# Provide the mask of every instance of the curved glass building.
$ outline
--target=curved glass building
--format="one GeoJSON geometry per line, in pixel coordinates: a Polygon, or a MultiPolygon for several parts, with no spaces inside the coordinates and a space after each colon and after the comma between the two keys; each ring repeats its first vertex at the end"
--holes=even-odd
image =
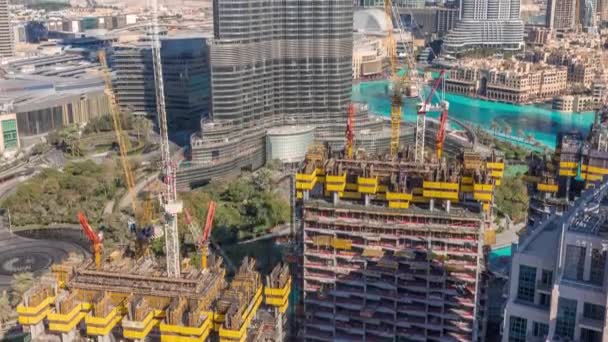
{"type": "Polygon", "coordinates": [[[443,46],[444,51],[451,53],[455,53],[476,48],[485,47],[493,47],[508,50],[518,50],[523,47],[524,41],[523,42],[524,24],[520,17],[520,0],[462,0],[460,10],[460,18],[455,27],[445,38],[443,46]]]}

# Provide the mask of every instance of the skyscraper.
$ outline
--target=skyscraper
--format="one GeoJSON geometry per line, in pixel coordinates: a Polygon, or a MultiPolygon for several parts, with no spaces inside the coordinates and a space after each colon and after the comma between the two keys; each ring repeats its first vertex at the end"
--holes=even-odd
{"type": "Polygon", "coordinates": [[[460,17],[455,28],[449,33],[444,41],[443,47],[446,52],[453,53],[465,50],[482,47],[493,47],[508,50],[515,50],[520,49],[523,45],[523,22],[520,17],[520,0],[462,0],[460,7],[460,17]]]}
{"type": "Polygon", "coordinates": [[[548,28],[559,30],[569,30],[575,28],[577,20],[577,13],[578,1],[574,0],[548,0],[546,16],[546,24],[548,28]]]}
{"type": "Polygon", "coordinates": [[[10,25],[10,19],[8,11],[8,0],[0,0],[0,59],[3,57],[9,57],[13,56],[13,38],[10,25]]]}
{"type": "Polygon", "coordinates": [[[201,133],[191,137],[192,167],[182,167],[178,172],[178,181],[193,184],[192,178],[203,179],[232,170],[256,169],[265,163],[265,133],[268,128],[283,125],[310,125],[315,127],[317,138],[323,140],[338,137],[343,143],[347,109],[350,99],[352,74],[353,0],[300,1],[296,0],[275,1],[259,0],[214,0],[214,39],[210,47],[212,102],[212,119],[201,124],[201,133]]]}

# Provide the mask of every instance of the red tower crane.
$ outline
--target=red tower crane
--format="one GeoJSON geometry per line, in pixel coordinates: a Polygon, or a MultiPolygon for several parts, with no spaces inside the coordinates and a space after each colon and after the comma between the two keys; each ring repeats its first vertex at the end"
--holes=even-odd
{"type": "Polygon", "coordinates": [[[436,151],[438,160],[441,160],[443,148],[443,144],[445,140],[445,136],[448,118],[448,107],[445,101],[442,105],[443,110],[442,110],[440,118],[440,125],[436,135],[436,151]]]}
{"type": "Polygon", "coordinates": [[[103,246],[102,244],[103,240],[103,236],[101,233],[97,234],[92,230],[84,213],[78,212],[78,217],[80,224],[85,234],[91,243],[91,246],[97,270],[101,270],[101,255],[103,246]]]}

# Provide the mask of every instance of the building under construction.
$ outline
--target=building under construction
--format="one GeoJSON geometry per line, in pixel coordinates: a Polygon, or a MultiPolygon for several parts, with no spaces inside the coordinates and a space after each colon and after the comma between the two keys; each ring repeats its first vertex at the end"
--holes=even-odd
{"type": "Polygon", "coordinates": [[[84,337],[96,338],[100,341],[128,340],[193,341],[284,341],[287,331],[284,325],[291,283],[288,266],[278,265],[267,278],[265,287],[253,259],[245,258],[230,282],[226,281],[222,258],[212,257],[208,269],[183,272],[179,278],[170,278],[150,260],[137,262],[130,259],[122,259],[106,264],[99,271],[91,260],[82,264],[69,261],[53,266],[53,276],[49,276],[27,292],[18,308],[19,323],[29,328],[33,339],[48,335],[61,336],[63,341],[75,341],[84,337]]]}
{"type": "Polygon", "coordinates": [[[530,196],[529,226],[533,226],[544,220],[554,212],[559,215],[565,211],[570,203],[581,194],[584,189],[596,187],[608,174],[608,107],[597,112],[595,121],[588,136],[584,137],[580,132],[566,132],[558,134],[556,151],[551,158],[535,158],[531,161],[529,171],[525,179],[531,184],[528,188],[530,196]]]}
{"type": "Polygon", "coordinates": [[[330,156],[323,147],[310,150],[304,164],[296,176],[296,194],[302,209],[302,229],[299,237],[300,247],[299,273],[302,277],[303,325],[299,331],[306,341],[481,341],[485,340],[486,286],[484,245],[495,237],[490,225],[494,189],[503,176],[504,162],[496,156],[483,156],[478,153],[466,152],[457,160],[439,162],[428,159],[424,164],[414,163],[411,151],[404,151],[394,158],[386,159],[366,157],[361,152],[353,159],[330,156]]]}

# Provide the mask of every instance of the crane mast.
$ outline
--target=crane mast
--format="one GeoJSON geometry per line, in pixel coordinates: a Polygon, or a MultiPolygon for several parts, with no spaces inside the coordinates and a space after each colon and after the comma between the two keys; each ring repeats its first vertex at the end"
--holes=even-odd
{"type": "Polygon", "coordinates": [[[160,136],[160,146],[162,169],[164,184],[164,190],[160,197],[161,204],[165,213],[165,247],[167,263],[167,272],[169,277],[179,278],[180,274],[180,260],[179,239],[177,223],[177,216],[182,210],[182,203],[177,200],[176,181],[176,165],[172,162],[168,137],[168,129],[165,102],[162,66],[161,59],[161,47],[158,17],[158,0],[152,0],[152,49],[158,121],[160,136]]]}
{"type": "MultiPolygon", "coordinates": [[[[411,50],[405,51],[405,60],[407,68],[400,77],[398,73],[397,45],[392,31],[389,29],[387,33],[387,47],[388,55],[391,67],[391,83],[392,87],[391,104],[391,130],[390,153],[391,157],[395,157],[399,151],[400,129],[401,117],[403,106],[403,96],[407,89],[405,89],[414,85],[418,90],[422,89],[422,84],[417,74],[413,53],[411,50]]],[[[415,138],[415,159],[416,163],[424,163],[424,157],[425,119],[425,115],[417,114],[415,138]]],[[[384,0],[384,8],[387,21],[395,23],[398,30],[401,42],[405,41],[403,35],[404,29],[398,12],[392,0],[384,0]]],[[[417,96],[423,101],[419,91],[417,96]]]]}

